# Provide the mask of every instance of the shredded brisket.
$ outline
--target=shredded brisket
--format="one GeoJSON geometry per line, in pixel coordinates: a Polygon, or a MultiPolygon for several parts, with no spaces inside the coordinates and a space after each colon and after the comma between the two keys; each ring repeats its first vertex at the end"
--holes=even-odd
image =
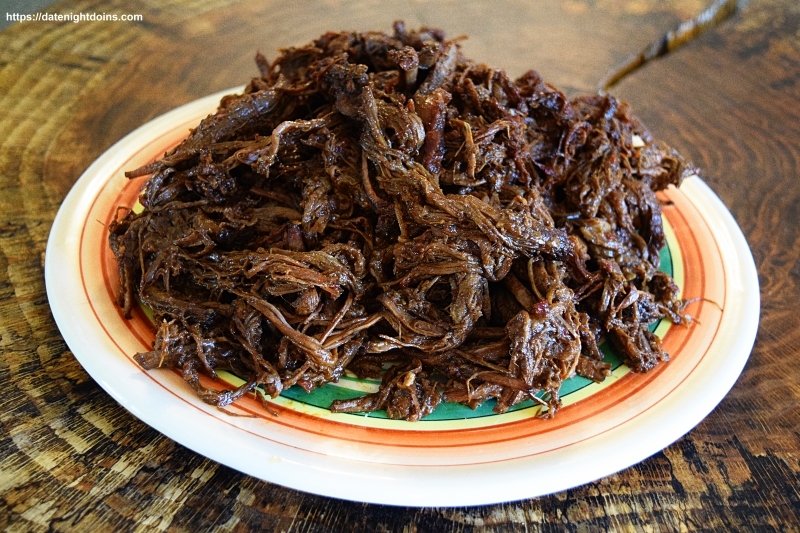
{"type": "Polygon", "coordinates": [[[138,300],[153,309],[159,329],[152,351],[135,356],[143,368],[176,368],[205,401],[222,407],[259,388],[272,397],[294,384],[309,390],[339,379],[345,371],[383,379],[379,392],[331,405],[332,411],[386,411],[389,417],[416,420],[432,412],[440,402],[455,401],[474,407],[493,397],[499,413],[528,398],[543,405],[545,417],[557,413],[561,383],[575,373],[600,382],[610,373],[597,344],[605,337],[634,370],[644,372],[669,358],[648,326],[661,318],[683,321],[677,286],[659,267],[659,250],[666,244],[656,191],[679,183],[691,171],[676,152],[654,140],[625,104],[605,94],[569,99],[531,70],[514,81],[502,71],[463,58],[458,44],[436,29],[410,30],[396,22],[393,33],[327,33],[307,46],[286,49],[271,63],[259,54],[256,60],[260,73],[241,94],[224,97],[216,113],[204,119],[181,144],[158,160],[126,174],[131,178],[151,174],[140,197],[143,213],[130,212],[110,227],[110,245],[119,263],[119,304],[128,315],[138,300]],[[214,377],[221,368],[237,373],[246,382],[235,391],[206,389],[199,381],[200,372],[214,377]]]}

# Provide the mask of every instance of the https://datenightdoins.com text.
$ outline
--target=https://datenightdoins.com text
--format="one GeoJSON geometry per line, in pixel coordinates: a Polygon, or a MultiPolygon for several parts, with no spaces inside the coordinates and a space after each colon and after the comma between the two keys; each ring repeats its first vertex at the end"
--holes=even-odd
{"type": "Polygon", "coordinates": [[[75,23],[86,22],[139,22],[144,19],[141,14],[123,13],[99,13],[95,12],[87,13],[81,12],[57,13],[41,11],[33,13],[6,13],[6,22],[71,22],[75,23]]]}

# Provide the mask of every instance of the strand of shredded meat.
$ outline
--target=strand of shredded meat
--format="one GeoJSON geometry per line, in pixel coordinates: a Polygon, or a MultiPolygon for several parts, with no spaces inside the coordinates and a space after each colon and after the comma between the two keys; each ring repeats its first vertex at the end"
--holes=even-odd
{"type": "Polygon", "coordinates": [[[120,265],[118,302],[128,316],[138,300],[153,309],[159,327],[152,351],[135,356],[143,368],[177,368],[204,401],[223,407],[258,388],[273,397],[295,384],[309,391],[350,372],[362,377],[383,377],[379,391],[354,400],[334,402],[330,409],[341,412],[385,410],[390,417],[417,421],[448,400],[474,407],[491,398],[498,413],[528,399],[543,405],[547,417],[559,409],[561,382],[576,374],[601,382],[610,372],[597,344],[604,336],[632,369],[644,373],[668,358],[648,326],[661,318],[683,321],[677,286],[659,267],[659,252],[665,242],[657,191],[678,184],[691,170],[675,152],[652,138],[626,105],[609,96],[567,97],[531,71],[513,81],[503,72],[464,58],[458,45],[435,29],[408,30],[398,21],[392,33],[328,33],[306,46],[284,50],[271,64],[261,54],[255,59],[260,71],[241,94],[223,97],[217,112],[203,120],[182,143],[159,160],[128,173],[129,178],[151,175],[141,193],[142,214],[129,213],[110,227],[110,245],[120,265]],[[238,390],[212,390],[200,385],[200,373],[214,377],[223,368],[246,379],[238,390]]]}

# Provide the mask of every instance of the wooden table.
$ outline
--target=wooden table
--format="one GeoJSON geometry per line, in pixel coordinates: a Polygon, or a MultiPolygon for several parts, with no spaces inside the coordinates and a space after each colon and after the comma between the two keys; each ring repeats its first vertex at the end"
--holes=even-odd
{"type": "Polygon", "coordinates": [[[43,273],[43,256],[49,230],[61,201],[85,168],[116,140],[151,118],[195,98],[247,81],[256,71],[252,60],[256,49],[273,58],[277,47],[304,43],[330,29],[390,29],[393,19],[447,28],[448,33],[478,36],[464,43],[465,55],[519,74],[531,67],[569,94],[593,91],[613,67],[706,7],[708,0],[569,0],[485,2],[421,1],[394,2],[333,0],[311,4],[289,0],[256,3],[236,0],[106,1],[58,1],[47,12],[140,14],[139,22],[25,22],[0,31],[0,386],[0,530],[17,531],[205,530],[398,531],[607,531],[800,531],[800,135],[800,5],[794,0],[753,0],[732,17],[685,46],[625,77],[612,92],[629,102],[654,133],[692,159],[738,221],[752,247],[761,283],[762,314],[755,346],[742,376],[716,410],[689,434],[644,462],[597,482],[541,498],[484,507],[444,509],[414,509],[361,504],[310,495],[260,481],[205,459],[157,433],[116,404],[83,370],[65,344],[49,312],[43,273]]]}

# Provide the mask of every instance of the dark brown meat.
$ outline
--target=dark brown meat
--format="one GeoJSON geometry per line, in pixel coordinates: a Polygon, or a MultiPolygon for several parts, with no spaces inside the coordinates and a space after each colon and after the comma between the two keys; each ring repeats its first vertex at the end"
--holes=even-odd
{"type": "Polygon", "coordinates": [[[144,213],[130,213],[110,226],[109,240],[120,269],[118,302],[128,316],[137,300],[153,309],[159,329],[152,351],[135,356],[143,368],[178,368],[204,401],[223,407],[257,388],[274,397],[293,384],[308,390],[339,379],[345,370],[375,378],[389,362],[378,393],[331,405],[333,411],[385,411],[391,417],[418,421],[443,401],[458,401],[474,407],[493,398],[499,413],[528,398],[545,406],[544,416],[556,415],[561,383],[576,373],[600,382],[610,371],[596,345],[604,335],[635,370],[646,371],[668,358],[647,326],[662,318],[682,321],[682,305],[675,282],[658,270],[659,252],[665,242],[656,190],[680,183],[689,170],[678,154],[654,140],[624,104],[609,96],[567,97],[531,71],[515,81],[499,70],[463,58],[458,45],[436,29],[409,30],[396,22],[393,34],[330,32],[304,47],[286,49],[272,63],[259,54],[255,59],[260,73],[241,94],[224,97],[216,113],[204,119],[179,146],[158,160],[128,173],[128,177],[151,175],[141,195],[144,213]],[[213,391],[200,386],[199,373],[213,376],[224,368],[246,379],[236,391],[213,391]]]}

